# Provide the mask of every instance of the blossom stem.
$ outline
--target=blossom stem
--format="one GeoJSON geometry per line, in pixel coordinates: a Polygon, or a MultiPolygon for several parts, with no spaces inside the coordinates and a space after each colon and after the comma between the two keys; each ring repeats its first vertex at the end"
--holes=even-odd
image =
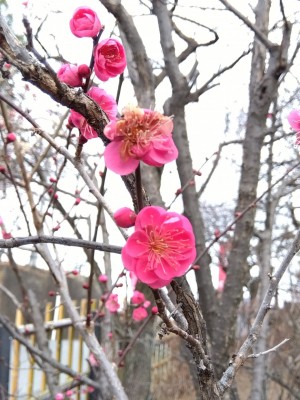
{"type": "Polygon", "coordinates": [[[137,204],[138,208],[138,212],[141,211],[144,206],[143,203],[143,199],[142,186],[141,171],[140,166],[139,164],[135,172],[136,188],[137,204]]]}
{"type": "MultiPolygon", "coordinates": [[[[91,58],[89,67],[91,71],[91,73],[92,75],[92,73],[94,66],[95,61],[94,56],[94,49],[97,45],[104,30],[104,27],[102,27],[102,28],[97,36],[93,38],[93,49],[91,58]]],[[[86,93],[88,91],[90,83],[90,76],[86,78],[86,81],[83,87],[83,91],[86,93]]]]}

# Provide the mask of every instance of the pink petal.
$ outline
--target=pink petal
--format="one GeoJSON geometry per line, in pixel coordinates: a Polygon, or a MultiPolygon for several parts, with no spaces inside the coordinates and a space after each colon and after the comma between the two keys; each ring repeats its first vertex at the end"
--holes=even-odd
{"type": "Polygon", "coordinates": [[[163,287],[169,285],[172,280],[173,279],[167,280],[157,279],[157,280],[153,282],[150,284],[148,285],[154,289],[162,288],[163,287]]]}
{"type": "Polygon", "coordinates": [[[167,212],[162,207],[154,206],[147,206],[142,209],[138,215],[136,221],[135,225],[136,229],[143,229],[148,226],[158,226],[162,223],[162,219],[167,212]]]}
{"type": "Polygon", "coordinates": [[[148,238],[145,232],[144,232],[140,230],[135,232],[130,236],[125,245],[126,251],[129,256],[137,258],[143,255],[149,251],[148,246],[148,238]]]}
{"type": "Polygon", "coordinates": [[[136,259],[131,256],[127,253],[127,248],[125,247],[127,246],[123,247],[121,254],[122,260],[124,266],[128,271],[132,271],[135,272],[135,268],[137,261],[136,259]]]}
{"type": "MultiPolygon", "coordinates": [[[[149,165],[156,166],[161,166],[169,162],[176,160],[178,156],[178,151],[172,139],[168,141],[168,145],[163,149],[158,149],[155,145],[159,142],[157,141],[152,143],[152,146],[148,152],[144,157],[143,155],[142,161],[149,165]]],[[[159,147],[158,143],[157,147],[159,147]]]]}
{"type": "Polygon", "coordinates": [[[104,156],[106,167],[116,173],[120,175],[127,175],[133,172],[139,166],[139,161],[135,159],[129,158],[125,161],[121,158],[120,151],[122,146],[122,142],[111,142],[106,148],[104,152],[104,156]]]}
{"type": "Polygon", "coordinates": [[[288,121],[293,129],[297,131],[300,131],[300,110],[293,110],[289,113],[288,117],[288,121]]]}

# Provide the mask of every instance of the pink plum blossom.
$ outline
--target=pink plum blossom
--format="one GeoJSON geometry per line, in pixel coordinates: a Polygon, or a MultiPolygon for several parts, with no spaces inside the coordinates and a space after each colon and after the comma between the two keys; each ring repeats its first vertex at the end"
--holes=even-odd
{"type": "Polygon", "coordinates": [[[148,314],[145,308],[143,307],[137,307],[137,308],[133,310],[132,316],[133,320],[138,321],[140,321],[146,318],[147,318],[148,314]]]}
{"type": "Polygon", "coordinates": [[[57,73],[57,76],[60,81],[69,85],[73,87],[78,87],[82,86],[82,77],[79,75],[78,71],[78,67],[77,65],[69,64],[65,64],[60,67],[60,68],[57,73]]]}
{"type": "Polygon", "coordinates": [[[85,37],[96,37],[100,31],[102,27],[101,23],[96,13],[91,9],[87,7],[83,6],[76,9],[70,21],[70,27],[71,31],[75,36],[80,38],[85,37]]]}
{"type": "Polygon", "coordinates": [[[134,226],[136,218],[136,215],[134,211],[127,207],[122,207],[124,208],[121,208],[114,213],[114,219],[116,223],[119,227],[126,228],[128,228],[134,226]]]}
{"type": "Polygon", "coordinates": [[[102,41],[95,47],[94,52],[95,63],[94,66],[96,76],[102,81],[107,81],[110,77],[115,77],[120,74],[125,70],[126,66],[126,57],[124,48],[122,44],[114,38],[109,38],[102,41]]]}
{"type": "MultiPolygon", "coordinates": [[[[96,87],[92,87],[86,94],[93,99],[103,110],[107,115],[110,120],[115,120],[117,113],[117,105],[115,100],[113,96],[109,95],[105,90],[96,87]]],[[[83,116],[79,113],[73,110],[71,110],[69,121],[70,124],[73,125],[79,129],[83,137],[88,140],[93,138],[97,138],[98,136],[97,132],[91,127],[83,116]]]]}
{"type": "Polygon", "coordinates": [[[134,171],[139,164],[140,160],[149,165],[158,167],[163,165],[176,159],[178,155],[178,151],[173,141],[172,137],[173,123],[171,118],[163,115],[158,112],[146,109],[142,109],[137,107],[128,107],[123,112],[123,117],[115,121],[111,121],[104,129],[104,135],[112,141],[106,148],[104,154],[106,166],[113,171],[121,175],[126,175],[134,171]]]}
{"type": "Polygon", "coordinates": [[[187,218],[174,212],[169,212],[160,207],[153,206],[149,206],[142,209],[138,215],[135,224],[135,232],[130,236],[122,250],[122,260],[125,268],[130,271],[134,272],[140,280],[155,289],[168,285],[174,277],[178,277],[185,274],[196,257],[195,240],[191,224],[187,218]]]}
{"type": "Polygon", "coordinates": [[[108,298],[105,303],[106,308],[112,313],[116,313],[120,307],[120,305],[118,301],[118,294],[112,294],[114,293],[110,294],[108,298]]]}
{"type": "Polygon", "coordinates": [[[131,298],[131,303],[137,305],[138,305],[144,302],[145,301],[145,297],[143,293],[137,290],[135,290],[131,298]]]}
{"type": "Polygon", "coordinates": [[[63,393],[57,393],[54,398],[56,400],[63,400],[65,398],[63,393]]]}
{"type": "Polygon", "coordinates": [[[300,110],[293,110],[289,113],[288,117],[288,121],[290,125],[295,131],[300,132],[300,110]]]}

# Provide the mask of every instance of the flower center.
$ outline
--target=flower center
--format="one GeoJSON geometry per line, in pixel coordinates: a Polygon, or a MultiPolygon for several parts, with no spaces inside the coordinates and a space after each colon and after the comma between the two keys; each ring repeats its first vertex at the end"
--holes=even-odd
{"type": "Polygon", "coordinates": [[[165,241],[166,240],[154,231],[151,231],[149,237],[149,250],[155,254],[157,256],[161,256],[165,254],[169,246],[168,245],[165,241]]]}

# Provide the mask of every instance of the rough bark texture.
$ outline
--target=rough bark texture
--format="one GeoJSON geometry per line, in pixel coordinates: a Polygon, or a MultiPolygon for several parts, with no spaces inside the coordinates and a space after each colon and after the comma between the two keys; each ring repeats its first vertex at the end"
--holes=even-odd
{"type": "MultiPolygon", "coordinates": [[[[160,34],[160,39],[164,57],[166,71],[172,86],[172,96],[165,104],[165,112],[169,115],[174,115],[174,126],[173,135],[176,146],[180,149],[178,157],[176,161],[182,187],[189,181],[193,175],[193,171],[185,120],[185,105],[186,99],[190,90],[186,78],[180,73],[178,61],[175,54],[175,48],[172,36],[172,25],[170,15],[166,3],[158,0],[153,0],[153,11],[157,18],[160,34]]],[[[190,219],[196,237],[197,249],[198,254],[203,250],[205,241],[203,227],[203,223],[199,208],[195,187],[191,186],[183,192],[184,212],[186,216],[190,219]]],[[[205,285],[206,290],[199,289],[201,308],[208,326],[211,327],[212,315],[214,312],[214,291],[212,285],[209,267],[209,257],[203,260],[203,266],[199,271],[199,282],[200,286],[205,285]]],[[[198,370],[198,378],[201,389],[201,399],[218,399],[219,396],[214,385],[214,380],[213,376],[207,377],[198,370]]]]}
{"type": "MultiPolygon", "coordinates": [[[[236,211],[241,211],[255,201],[260,169],[260,155],[263,143],[267,115],[270,105],[277,93],[278,79],[286,67],[286,60],[290,34],[290,25],[285,25],[283,33],[282,45],[273,45],[269,50],[269,62],[266,68],[266,55],[265,47],[255,38],[252,60],[248,117],[246,125],[245,137],[243,145],[243,158],[237,205],[236,211]]],[[[232,249],[229,256],[227,279],[218,314],[218,323],[214,331],[213,344],[213,357],[218,374],[220,377],[229,359],[229,353],[234,337],[234,331],[238,307],[242,297],[242,287],[246,284],[248,273],[247,259],[249,252],[249,243],[253,234],[255,211],[255,207],[243,216],[244,217],[237,222],[233,240],[232,249]]],[[[266,37],[268,32],[270,1],[259,0],[256,10],[256,20],[255,25],[266,37]]]]}

